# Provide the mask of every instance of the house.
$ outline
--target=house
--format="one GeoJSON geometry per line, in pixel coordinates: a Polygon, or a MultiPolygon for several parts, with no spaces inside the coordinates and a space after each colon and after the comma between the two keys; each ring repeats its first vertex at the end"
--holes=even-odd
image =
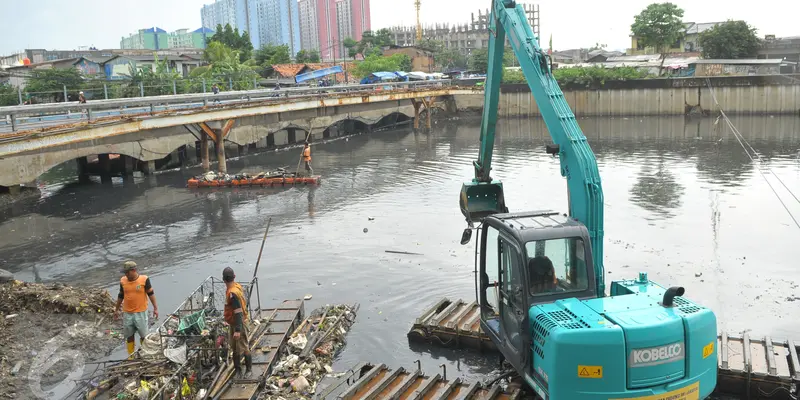
{"type": "Polygon", "coordinates": [[[403,54],[407,56],[411,59],[412,66],[412,70],[431,73],[435,71],[435,60],[432,51],[415,46],[400,46],[392,45],[384,48],[383,52],[384,56],[391,56],[395,54],[403,54]]]}
{"type": "Polygon", "coordinates": [[[785,71],[789,71],[786,73],[793,73],[796,68],[796,63],[792,62],[788,62],[780,59],[699,59],[689,64],[689,70],[693,71],[693,75],[698,77],[717,76],[732,76],[765,75],[779,74],[785,71]]]}
{"type": "Polygon", "coordinates": [[[608,51],[600,49],[601,50],[593,50],[588,53],[588,58],[584,61],[589,63],[606,62],[609,57],[616,57],[623,56],[624,53],[617,51],[608,51]]]}
{"type": "Polygon", "coordinates": [[[87,77],[95,76],[104,74],[102,65],[107,59],[103,57],[94,57],[89,56],[82,57],[54,60],[15,66],[10,67],[5,70],[10,74],[6,82],[16,87],[24,89],[27,83],[27,70],[36,69],[60,69],[75,68],[79,70],[81,74],[87,77]]]}
{"type": "Polygon", "coordinates": [[[156,69],[156,61],[161,62],[166,61],[170,71],[176,71],[184,77],[188,77],[190,71],[195,68],[204,64],[204,61],[198,57],[187,55],[176,56],[175,55],[156,56],[152,55],[119,55],[111,58],[104,63],[104,72],[108,80],[119,80],[129,78],[131,67],[137,70],[145,68],[156,69]]]}
{"type": "Polygon", "coordinates": [[[277,80],[281,84],[291,85],[295,83],[295,76],[313,71],[332,67],[335,65],[341,66],[344,72],[333,75],[335,82],[340,83],[348,82],[349,83],[357,83],[358,81],[351,72],[354,70],[355,63],[351,62],[346,62],[342,63],[333,63],[281,64],[272,65],[272,69],[277,80]]]}
{"type": "MultiPolygon", "coordinates": [[[[701,23],[687,22],[685,24],[684,37],[672,44],[669,49],[666,49],[665,53],[701,52],[702,50],[698,43],[700,34],[716,26],[726,22],[719,22],[701,23]]],[[[657,49],[650,47],[646,48],[640,44],[638,39],[635,35],[631,34],[631,47],[627,53],[631,55],[657,54],[657,49]]]]}
{"type": "Polygon", "coordinates": [[[772,58],[783,59],[787,61],[800,62],[800,36],[776,38],[775,35],[766,35],[758,52],[758,58],[763,59],[772,58]]]}

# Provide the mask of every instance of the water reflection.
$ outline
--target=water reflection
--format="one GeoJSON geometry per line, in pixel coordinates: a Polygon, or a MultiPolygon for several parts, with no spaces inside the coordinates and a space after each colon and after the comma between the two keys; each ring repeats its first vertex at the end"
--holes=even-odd
{"type": "MultiPolygon", "coordinates": [[[[438,124],[430,134],[404,130],[362,135],[314,146],[315,171],[324,176],[320,187],[186,189],[185,179],[200,172],[197,168],[157,175],[155,180],[138,178],[123,183],[63,186],[67,173],[45,186],[47,197],[0,211],[0,268],[12,270],[22,279],[110,285],[117,281],[120,261],[135,258],[163,290],[162,307],[171,308],[204,277],[218,274],[222,265],[233,265],[240,275],[251,275],[267,219],[273,218],[264,258],[265,303],[314,294],[308,309],[327,303],[361,302],[362,310],[339,366],[366,360],[408,367],[420,356],[429,371],[460,358],[465,374],[491,369],[487,361],[444,351],[431,354],[408,346],[404,334],[418,313],[441,297],[472,299],[474,249],[457,244],[465,223],[455,202],[462,182],[471,178],[478,149],[479,127],[476,121],[438,124]],[[384,250],[409,251],[423,256],[389,256],[384,250]]],[[[763,333],[778,336],[800,330],[798,310],[782,303],[788,295],[800,296],[794,262],[799,255],[796,229],[786,224],[786,214],[733,136],[710,120],[677,118],[583,119],[579,121],[598,159],[605,192],[606,265],[609,279],[629,277],[642,270],[662,284],[681,284],[695,300],[717,311],[720,327],[743,328],[756,318],[763,333]]],[[[544,146],[552,141],[540,119],[500,120],[492,176],[504,181],[509,208],[567,210],[567,195],[558,160],[545,154],[544,146]]],[[[800,118],[752,117],[734,121],[776,176],[797,192],[800,173],[800,118]]],[[[300,149],[240,157],[228,163],[229,171],[254,173],[297,164],[300,149]]]]}

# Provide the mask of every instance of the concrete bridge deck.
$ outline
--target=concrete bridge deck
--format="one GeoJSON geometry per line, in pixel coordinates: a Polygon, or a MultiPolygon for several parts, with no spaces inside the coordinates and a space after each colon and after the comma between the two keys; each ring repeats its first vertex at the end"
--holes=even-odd
{"type": "Polygon", "coordinates": [[[394,113],[397,121],[402,114],[404,120],[412,119],[418,128],[421,114],[427,114],[426,125],[430,127],[430,113],[425,111],[436,107],[456,112],[454,95],[482,93],[474,89],[454,87],[447,81],[424,81],[307,89],[268,90],[153,97],[99,101],[82,104],[68,103],[0,108],[0,118],[13,122],[0,135],[0,186],[11,187],[33,181],[44,172],[62,163],[76,159],[82,174],[86,171],[86,156],[101,155],[99,162],[101,171],[111,173],[111,164],[107,154],[121,154],[122,175],[138,170],[147,173],[155,171],[155,161],[171,156],[176,159],[191,146],[199,151],[204,168],[209,169],[209,139],[213,142],[220,171],[225,172],[225,147],[236,147],[240,153],[259,143],[267,148],[340,135],[339,128],[332,134],[330,128],[347,120],[352,124],[343,131],[356,129],[358,123],[363,131],[394,113]],[[295,136],[297,130],[305,132],[302,137],[295,136]]]}

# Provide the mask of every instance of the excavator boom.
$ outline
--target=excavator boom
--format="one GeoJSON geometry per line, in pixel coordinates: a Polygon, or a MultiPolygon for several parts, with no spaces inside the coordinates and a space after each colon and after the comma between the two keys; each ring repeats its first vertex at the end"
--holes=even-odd
{"type": "Polygon", "coordinates": [[[521,5],[517,5],[514,0],[494,0],[490,16],[488,67],[484,95],[485,99],[480,134],[480,147],[478,160],[474,162],[475,174],[474,180],[463,185],[460,202],[462,212],[470,223],[491,214],[507,212],[502,183],[492,179],[490,175],[500,90],[503,72],[503,57],[506,34],[554,143],[547,148],[548,153],[559,156],[562,176],[567,180],[569,204],[569,215],[585,225],[590,235],[597,293],[602,296],[605,291],[603,259],[603,191],[595,157],[552,73],[549,58],[539,46],[521,5]]]}

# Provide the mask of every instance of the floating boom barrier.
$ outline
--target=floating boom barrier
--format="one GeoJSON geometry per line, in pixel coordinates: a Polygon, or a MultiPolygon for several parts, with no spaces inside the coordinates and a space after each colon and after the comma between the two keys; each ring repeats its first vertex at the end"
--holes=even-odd
{"type": "Polygon", "coordinates": [[[293,185],[318,185],[321,181],[321,176],[317,175],[311,176],[301,176],[295,173],[290,173],[280,168],[278,171],[270,173],[263,173],[253,176],[247,174],[233,175],[212,172],[191,178],[187,182],[187,187],[192,188],[223,187],[269,187],[293,185]]]}

